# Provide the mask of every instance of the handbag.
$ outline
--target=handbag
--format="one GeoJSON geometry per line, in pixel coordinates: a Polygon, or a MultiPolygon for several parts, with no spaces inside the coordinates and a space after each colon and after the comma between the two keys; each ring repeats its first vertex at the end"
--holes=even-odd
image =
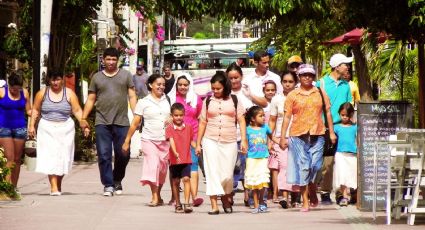
{"type": "Polygon", "coordinates": [[[322,110],[324,114],[324,120],[326,129],[324,137],[325,138],[325,142],[323,148],[323,156],[334,156],[336,152],[337,146],[337,144],[332,144],[330,137],[329,127],[327,117],[327,113],[324,99],[322,91],[320,88],[319,89],[318,87],[322,102],[322,110]]]}
{"type": "Polygon", "coordinates": [[[36,151],[37,143],[35,139],[29,138],[25,141],[24,151],[25,155],[29,156],[27,157],[31,157],[33,158],[37,156],[36,151]]]}

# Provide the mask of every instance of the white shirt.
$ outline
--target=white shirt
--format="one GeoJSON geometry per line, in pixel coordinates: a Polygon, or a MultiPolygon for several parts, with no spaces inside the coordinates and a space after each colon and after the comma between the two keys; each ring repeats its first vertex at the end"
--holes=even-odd
{"type": "Polygon", "coordinates": [[[135,114],[142,116],[144,120],[144,124],[141,135],[142,139],[153,140],[160,140],[158,141],[166,140],[165,135],[165,122],[170,115],[170,105],[164,94],[159,101],[154,99],[150,93],[149,95],[143,98],[138,100],[135,110],[135,114]]]}
{"type": "Polygon", "coordinates": [[[268,70],[265,75],[261,76],[257,75],[257,73],[255,72],[244,77],[242,81],[242,84],[244,84],[248,86],[252,94],[258,97],[264,97],[263,89],[263,85],[266,81],[270,80],[274,81],[277,87],[276,95],[277,94],[282,94],[283,92],[283,88],[281,84],[281,80],[279,76],[276,74],[268,70]]]}
{"type": "Polygon", "coordinates": [[[284,95],[277,95],[273,97],[270,104],[270,116],[277,116],[274,134],[275,137],[281,137],[281,131],[284,115],[284,105],[286,98],[284,95]]]}

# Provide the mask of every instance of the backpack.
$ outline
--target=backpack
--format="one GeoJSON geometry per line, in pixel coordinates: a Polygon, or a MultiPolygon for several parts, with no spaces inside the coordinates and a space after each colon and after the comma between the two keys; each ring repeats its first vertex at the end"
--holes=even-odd
{"type": "MultiPolygon", "coordinates": [[[[236,114],[235,119],[235,126],[237,123],[237,109],[238,99],[236,95],[230,94],[231,97],[233,102],[236,114]]],[[[208,111],[209,104],[211,100],[211,96],[207,96],[206,101],[206,109],[207,113],[208,111]]]]}

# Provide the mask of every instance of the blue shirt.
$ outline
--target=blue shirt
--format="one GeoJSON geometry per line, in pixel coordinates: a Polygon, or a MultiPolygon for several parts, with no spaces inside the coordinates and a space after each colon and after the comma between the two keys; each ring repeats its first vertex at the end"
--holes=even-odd
{"type": "Polygon", "coordinates": [[[268,147],[267,145],[267,141],[268,135],[272,133],[270,127],[269,129],[268,125],[264,125],[259,129],[254,129],[250,126],[247,127],[248,152],[247,157],[250,158],[267,158],[269,155],[268,147]]]}
{"type": "Polygon", "coordinates": [[[337,140],[338,143],[337,148],[337,152],[347,152],[356,154],[357,152],[356,140],[357,134],[357,125],[346,126],[340,125],[342,124],[338,124],[334,126],[335,135],[336,134],[338,139],[337,140]]]}
{"type": "Polygon", "coordinates": [[[323,78],[316,82],[316,87],[321,87],[321,82],[323,79],[324,85],[324,89],[330,100],[331,108],[330,107],[333,123],[335,124],[340,122],[341,120],[338,111],[341,105],[347,102],[351,102],[352,101],[352,97],[350,87],[348,82],[342,79],[337,82],[332,77],[331,79],[330,75],[325,75],[323,78]]]}

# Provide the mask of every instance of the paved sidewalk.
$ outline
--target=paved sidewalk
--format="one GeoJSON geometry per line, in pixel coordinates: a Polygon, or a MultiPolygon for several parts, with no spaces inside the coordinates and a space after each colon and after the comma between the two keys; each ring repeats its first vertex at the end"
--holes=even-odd
{"type": "MultiPolygon", "coordinates": [[[[198,230],[209,229],[235,230],[240,229],[312,229],[316,230],[325,229],[424,229],[425,223],[424,218],[417,218],[419,226],[409,227],[404,219],[391,226],[386,226],[384,213],[380,212],[377,222],[373,223],[371,213],[357,211],[355,207],[340,208],[336,205],[328,206],[320,206],[307,213],[300,213],[298,209],[292,209],[284,210],[275,204],[270,204],[269,213],[261,214],[250,214],[250,210],[243,206],[242,193],[237,193],[233,214],[224,214],[224,212],[217,216],[208,216],[209,202],[205,194],[205,185],[200,181],[200,194],[206,201],[202,206],[195,208],[193,214],[175,214],[172,206],[150,207],[146,206],[150,199],[150,191],[148,187],[141,187],[138,181],[141,171],[142,159],[131,159],[127,169],[127,174],[123,182],[124,194],[120,196],[108,197],[102,197],[103,188],[100,182],[98,169],[96,163],[83,163],[75,165],[70,175],[66,176],[63,183],[63,195],[58,197],[50,197],[47,176],[29,171],[23,166],[19,184],[19,188],[23,196],[22,201],[0,201],[0,230],[27,229],[65,229],[172,229],[194,229],[198,230]]],[[[163,199],[167,202],[170,197],[170,188],[168,182],[163,189],[163,199]]]]}

